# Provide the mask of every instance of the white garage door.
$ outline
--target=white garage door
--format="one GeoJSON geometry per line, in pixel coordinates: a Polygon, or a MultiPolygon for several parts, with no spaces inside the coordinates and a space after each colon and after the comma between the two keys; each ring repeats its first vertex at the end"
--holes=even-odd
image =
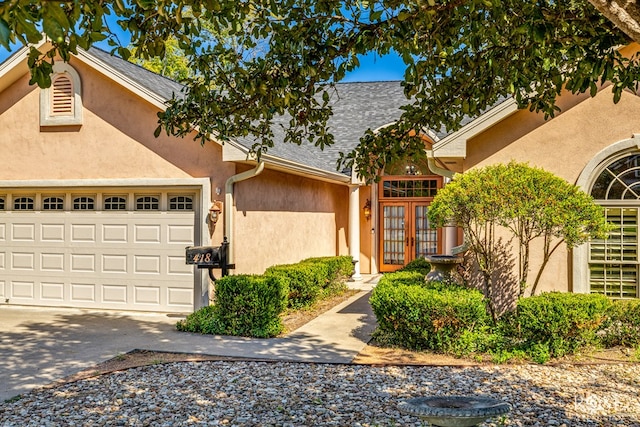
{"type": "Polygon", "coordinates": [[[116,196],[100,193],[79,196],[72,194],[36,194],[0,196],[0,299],[7,304],[177,312],[193,311],[194,291],[194,267],[185,265],[185,247],[194,244],[195,217],[192,196],[163,193],[148,195],[120,193],[116,196]]]}

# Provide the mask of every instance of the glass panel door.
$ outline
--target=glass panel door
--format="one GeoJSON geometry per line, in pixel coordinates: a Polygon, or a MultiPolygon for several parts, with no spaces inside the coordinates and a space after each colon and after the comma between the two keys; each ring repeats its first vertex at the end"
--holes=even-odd
{"type": "Polygon", "coordinates": [[[424,256],[438,253],[438,233],[437,229],[431,227],[428,218],[428,204],[414,203],[413,211],[414,215],[413,221],[414,227],[414,238],[411,243],[415,242],[412,259],[424,257],[424,256]]]}
{"type": "Polygon", "coordinates": [[[407,218],[408,208],[407,204],[383,204],[381,209],[382,215],[381,220],[382,224],[382,234],[381,255],[382,260],[381,271],[393,271],[405,265],[407,258],[408,237],[407,228],[407,218]]]}

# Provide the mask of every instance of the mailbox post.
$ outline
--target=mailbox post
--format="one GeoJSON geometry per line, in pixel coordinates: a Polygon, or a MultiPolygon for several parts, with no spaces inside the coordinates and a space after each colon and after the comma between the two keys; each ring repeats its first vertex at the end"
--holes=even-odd
{"type": "Polygon", "coordinates": [[[186,247],[186,264],[191,265],[195,265],[199,268],[207,268],[209,271],[209,276],[213,282],[217,279],[213,275],[213,269],[217,268],[221,269],[222,277],[227,276],[229,269],[234,269],[236,264],[228,264],[228,242],[225,236],[221,246],[192,246],[186,247]]]}

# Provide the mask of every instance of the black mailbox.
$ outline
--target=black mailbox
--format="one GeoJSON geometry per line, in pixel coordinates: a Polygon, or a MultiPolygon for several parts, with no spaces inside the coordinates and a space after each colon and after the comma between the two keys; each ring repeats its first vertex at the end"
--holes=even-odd
{"type": "Polygon", "coordinates": [[[227,264],[228,254],[228,243],[225,237],[221,246],[192,246],[186,247],[186,264],[191,265],[195,265],[199,268],[208,268],[211,280],[216,280],[212,271],[215,268],[221,268],[223,277],[228,275],[228,270],[236,267],[232,264],[227,264]]]}

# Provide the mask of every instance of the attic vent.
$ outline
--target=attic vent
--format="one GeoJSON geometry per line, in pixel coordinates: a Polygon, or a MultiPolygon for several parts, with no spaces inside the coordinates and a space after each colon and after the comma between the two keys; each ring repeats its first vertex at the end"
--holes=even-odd
{"type": "Polygon", "coordinates": [[[52,83],[51,104],[51,116],[74,116],[74,97],[73,84],[70,78],[66,75],[63,74],[56,77],[52,83]]]}
{"type": "Polygon", "coordinates": [[[40,125],[44,127],[57,126],[82,125],[82,111],[81,82],[80,77],[74,68],[68,64],[58,60],[53,67],[52,83],[51,86],[40,91],[40,125]]]}

